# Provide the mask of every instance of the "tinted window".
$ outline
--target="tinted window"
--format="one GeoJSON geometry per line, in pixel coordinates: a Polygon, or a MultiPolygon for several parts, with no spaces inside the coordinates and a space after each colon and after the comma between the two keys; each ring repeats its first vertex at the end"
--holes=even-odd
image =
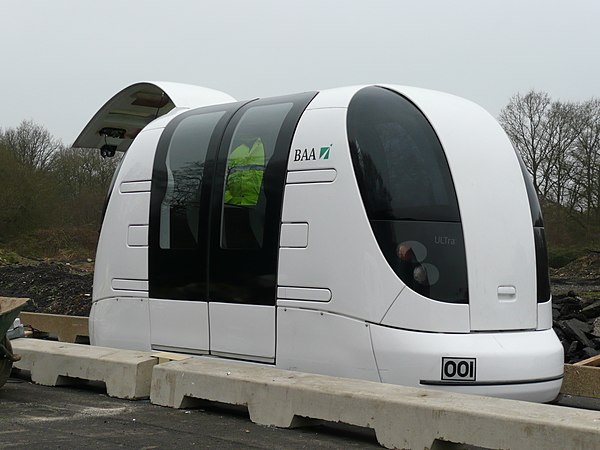
{"type": "Polygon", "coordinates": [[[209,256],[209,296],[212,301],[275,306],[276,301],[279,242],[284,189],[291,143],[300,117],[316,93],[304,93],[290,96],[256,100],[246,104],[235,113],[225,129],[219,149],[214,175],[210,220],[211,226],[209,256]],[[236,177],[247,174],[251,176],[236,177]]]}
{"type": "Polygon", "coordinates": [[[372,221],[371,224],[383,253],[392,268],[408,287],[424,296],[437,300],[455,303],[465,303],[468,297],[468,288],[463,236],[461,224],[452,222],[396,221],[372,221]]]}
{"type": "Polygon", "coordinates": [[[186,112],[172,119],[162,133],[157,146],[153,169],[151,192],[148,261],[149,283],[149,293],[152,298],[207,301],[208,297],[208,260],[209,206],[216,153],[225,128],[230,118],[242,104],[231,104],[227,106],[211,106],[186,112]]]}
{"type": "Polygon", "coordinates": [[[551,297],[551,291],[549,274],[548,269],[548,261],[547,246],[544,227],[534,227],[535,257],[536,255],[536,275],[537,297],[537,303],[543,303],[549,301],[551,297]]]}
{"type": "Polygon", "coordinates": [[[200,214],[200,188],[202,181],[208,146],[214,128],[225,112],[220,111],[206,114],[192,115],[184,118],[177,126],[173,132],[168,148],[165,162],[167,181],[165,194],[160,207],[160,231],[159,238],[160,248],[166,249],[173,248],[192,248],[197,246],[200,214]]]}
{"type": "Polygon", "coordinates": [[[437,300],[466,304],[468,300],[467,270],[462,228],[456,195],[445,155],[435,132],[423,114],[409,101],[397,93],[378,87],[369,87],[358,92],[349,105],[347,121],[348,135],[353,164],[364,205],[376,238],[385,257],[390,265],[407,286],[422,295],[437,300]]]}
{"type": "Polygon", "coordinates": [[[538,198],[530,175],[522,159],[517,150],[513,148],[515,152],[518,159],[526,187],[530,209],[532,217],[533,227],[542,227],[544,226],[542,213],[538,198]]]}
{"type": "Polygon", "coordinates": [[[348,113],[348,131],[354,164],[365,206],[371,219],[386,220],[429,220],[460,221],[458,207],[450,174],[442,148],[432,128],[419,110],[406,99],[385,89],[372,87],[364,89],[357,94],[352,101],[348,113]]]}
{"type": "Polygon", "coordinates": [[[223,199],[221,247],[226,249],[241,248],[263,248],[266,199],[263,181],[265,170],[273,154],[282,125],[294,103],[282,103],[273,105],[253,106],[246,110],[235,128],[228,152],[223,199]]]}

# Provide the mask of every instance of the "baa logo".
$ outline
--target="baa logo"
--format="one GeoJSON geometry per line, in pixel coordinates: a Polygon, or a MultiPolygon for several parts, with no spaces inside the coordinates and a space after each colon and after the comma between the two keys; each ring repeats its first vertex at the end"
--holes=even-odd
{"type": "MultiPolygon", "coordinates": [[[[306,148],[304,150],[300,149],[294,149],[294,162],[305,161],[313,161],[317,160],[316,152],[315,148],[310,149],[306,148]]],[[[329,159],[330,153],[331,145],[326,147],[321,147],[320,150],[318,159],[322,159],[325,160],[329,159]]]]}

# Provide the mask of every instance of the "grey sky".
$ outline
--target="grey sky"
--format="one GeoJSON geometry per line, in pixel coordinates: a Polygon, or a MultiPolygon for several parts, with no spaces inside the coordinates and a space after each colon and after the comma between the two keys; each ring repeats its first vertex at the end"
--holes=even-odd
{"type": "Polygon", "coordinates": [[[196,1],[192,0],[96,0],[1,0],[0,48],[3,61],[0,78],[3,87],[0,128],[15,127],[22,119],[33,119],[69,145],[98,108],[115,93],[135,81],[158,80],[190,83],[222,90],[239,99],[268,96],[362,83],[385,82],[424,87],[453,93],[477,102],[496,116],[512,95],[534,88],[548,92],[556,100],[581,100],[600,96],[600,2],[593,0],[425,0],[369,1],[315,0],[305,1],[245,0],[196,1]]]}

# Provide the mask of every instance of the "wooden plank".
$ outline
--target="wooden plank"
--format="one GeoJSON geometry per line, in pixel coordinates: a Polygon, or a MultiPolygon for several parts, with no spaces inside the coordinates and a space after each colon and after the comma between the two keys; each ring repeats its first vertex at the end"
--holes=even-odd
{"type": "Polygon", "coordinates": [[[158,358],[158,364],[162,364],[167,362],[176,361],[181,361],[187,359],[191,357],[190,355],[168,352],[160,351],[162,352],[152,352],[151,356],[157,358],[158,358]]]}
{"type": "Polygon", "coordinates": [[[591,366],[565,364],[564,369],[564,378],[561,390],[561,394],[594,398],[600,398],[600,368],[591,366]]]}
{"type": "Polygon", "coordinates": [[[35,329],[46,332],[55,337],[62,342],[76,343],[80,341],[89,339],[89,324],[88,317],[49,314],[21,312],[19,317],[24,325],[29,325],[35,329]]]}
{"type": "Polygon", "coordinates": [[[600,355],[597,355],[592,357],[576,363],[573,365],[580,366],[591,366],[596,367],[600,366],[600,355]]]}

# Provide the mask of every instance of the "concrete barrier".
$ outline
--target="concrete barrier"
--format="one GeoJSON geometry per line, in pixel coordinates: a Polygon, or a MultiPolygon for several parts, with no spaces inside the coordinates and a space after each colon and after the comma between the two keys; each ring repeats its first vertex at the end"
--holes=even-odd
{"type": "Polygon", "coordinates": [[[600,413],[569,408],[509,400],[466,395],[286,371],[240,363],[215,361],[205,358],[194,358],[183,361],[174,361],[154,367],[150,397],[151,403],[177,408],[193,406],[195,398],[237,405],[247,405],[252,422],[280,427],[294,427],[301,418],[317,419],[373,428],[380,444],[389,448],[416,449],[429,449],[434,445],[443,447],[442,441],[495,449],[536,449],[561,448],[573,450],[598,448],[600,444],[600,413]]]}
{"type": "Polygon", "coordinates": [[[597,448],[600,441],[600,412],[492,398],[473,396],[280,370],[271,367],[202,358],[193,358],[156,365],[161,360],[180,359],[180,355],[131,351],[24,338],[11,341],[15,352],[22,356],[16,368],[30,371],[33,382],[50,386],[68,383],[72,378],[105,382],[109,396],[132,399],[149,397],[153,404],[178,408],[192,406],[197,399],[247,406],[251,420],[259,424],[286,427],[301,425],[311,419],[339,422],[374,429],[378,440],[384,447],[418,449],[445,448],[445,442],[495,449],[536,449],[563,448],[572,450],[597,448]]]}
{"type": "Polygon", "coordinates": [[[152,357],[150,353],[115,349],[34,339],[21,338],[12,341],[13,351],[21,356],[21,360],[13,364],[15,368],[30,371],[32,381],[39,384],[50,386],[69,384],[71,378],[105,382],[108,396],[127,399],[149,398],[153,365],[157,364],[157,358],[152,357]]]}

